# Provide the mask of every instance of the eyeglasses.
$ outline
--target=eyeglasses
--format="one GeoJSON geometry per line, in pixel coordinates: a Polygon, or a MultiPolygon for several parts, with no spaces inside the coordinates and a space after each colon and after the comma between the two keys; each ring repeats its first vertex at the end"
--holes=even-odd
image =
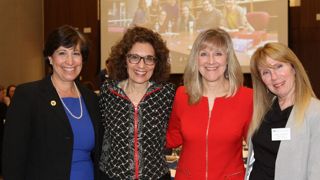
{"type": "Polygon", "coordinates": [[[155,57],[151,55],[144,56],[144,57],[137,54],[127,54],[126,56],[128,60],[131,64],[136,64],[140,63],[141,59],[143,59],[144,63],[147,65],[154,65],[156,61],[156,57],[155,57]]]}

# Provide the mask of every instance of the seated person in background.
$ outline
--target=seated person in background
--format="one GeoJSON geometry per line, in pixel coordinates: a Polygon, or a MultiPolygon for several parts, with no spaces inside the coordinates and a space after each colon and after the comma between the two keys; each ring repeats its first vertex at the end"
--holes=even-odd
{"type": "Polygon", "coordinates": [[[203,9],[197,18],[197,30],[203,30],[211,28],[214,29],[220,27],[223,21],[223,16],[221,11],[214,7],[213,6],[208,0],[204,0],[202,4],[203,5],[203,9]]]}
{"type": "Polygon", "coordinates": [[[168,28],[168,24],[167,13],[165,11],[161,11],[160,14],[158,24],[156,28],[156,32],[157,31],[160,33],[164,33],[170,31],[168,28]]]}
{"type": "Polygon", "coordinates": [[[10,85],[7,87],[7,89],[6,94],[8,98],[9,96],[10,100],[13,96],[16,88],[16,85],[12,85],[14,84],[10,85]]]}
{"type": "MultiPolygon", "coordinates": [[[[6,117],[7,107],[6,103],[4,102],[5,96],[5,91],[4,87],[0,85],[0,154],[2,154],[2,146],[3,132],[5,117],[6,117]]],[[[0,175],[2,175],[2,167],[0,162],[0,175]]],[[[2,159],[0,155],[0,159],[2,162],[2,159]]]]}
{"type": "Polygon", "coordinates": [[[179,6],[177,2],[177,0],[167,0],[167,2],[163,4],[162,10],[166,12],[167,19],[168,23],[170,22],[172,26],[174,32],[177,28],[177,24],[179,16],[179,6]]]}
{"type": "Polygon", "coordinates": [[[149,14],[146,2],[145,0],[139,0],[138,5],[138,7],[135,13],[132,21],[132,25],[137,26],[141,26],[148,27],[149,22],[150,24],[149,14]]]}
{"type": "Polygon", "coordinates": [[[12,84],[8,86],[6,90],[6,93],[5,102],[7,105],[8,107],[10,103],[15,91],[16,87],[17,86],[12,84]]]}
{"type": "Polygon", "coordinates": [[[108,78],[108,69],[107,68],[108,64],[108,60],[106,60],[105,63],[105,68],[101,70],[98,76],[99,80],[99,86],[101,86],[108,78]]]}
{"type": "MultiPolygon", "coordinates": [[[[1,108],[3,111],[3,107],[2,105],[6,106],[6,108],[9,106],[10,102],[10,98],[6,96],[6,92],[4,87],[0,85],[0,98],[1,108]]],[[[2,110],[1,112],[3,112],[2,110]]]]}
{"type": "Polygon", "coordinates": [[[149,8],[149,15],[151,24],[154,25],[159,21],[159,17],[162,10],[162,9],[160,5],[159,0],[152,0],[151,4],[149,8]]]}
{"type": "Polygon", "coordinates": [[[2,123],[5,118],[7,107],[7,103],[5,101],[5,91],[4,87],[0,85],[0,120],[3,120],[1,121],[2,123]]]}
{"type": "Polygon", "coordinates": [[[194,24],[192,24],[195,20],[194,16],[190,13],[190,8],[186,5],[182,7],[182,14],[179,19],[179,31],[190,31],[189,26],[194,26],[194,24]]]}
{"type": "Polygon", "coordinates": [[[246,12],[245,9],[237,4],[236,0],[225,0],[224,8],[223,11],[223,15],[225,20],[224,25],[225,28],[230,29],[235,29],[249,31],[249,32],[254,31],[254,29],[249,23],[247,20],[246,16],[246,12]]]}

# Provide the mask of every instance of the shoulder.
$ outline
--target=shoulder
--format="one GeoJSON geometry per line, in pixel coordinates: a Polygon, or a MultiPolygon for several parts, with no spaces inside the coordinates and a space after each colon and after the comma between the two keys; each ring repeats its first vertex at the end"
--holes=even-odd
{"type": "Polygon", "coordinates": [[[114,89],[118,86],[119,82],[120,81],[118,81],[107,79],[102,85],[100,88],[100,92],[103,93],[104,93],[110,89],[110,88],[114,89]]]}
{"type": "Polygon", "coordinates": [[[320,109],[320,100],[316,98],[311,98],[310,105],[309,106],[310,108],[314,108],[318,110],[320,109]]]}
{"type": "Polygon", "coordinates": [[[84,97],[84,99],[86,103],[90,103],[97,104],[98,102],[98,95],[93,91],[89,89],[81,84],[78,84],[78,86],[80,90],[82,97],[84,97]]]}
{"type": "Polygon", "coordinates": [[[148,93],[146,93],[152,95],[150,96],[158,97],[160,99],[167,101],[167,100],[171,102],[173,101],[175,94],[175,85],[171,83],[166,83],[168,82],[157,84],[159,83],[152,82],[152,84],[148,90],[148,93]],[[165,97],[167,98],[162,98],[165,97]]]}
{"type": "Polygon", "coordinates": [[[250,88],[248,88],[243,86],[239,88],[236,94],[238,96],[244,98],[252,99],[253,97],[253,90],[250,88]]]}
{"type": "Polygon", "coordinates": [[[16,107],[13,109],[25,109],[32,108],[36,103],[39,100],[43,97],[45,97],[41,95],[44,94],[46,85],[45,87],[44,84],[46,83],[42,80],[38,81],[35,81],[21,84],[16,87],[15,93],[10,104],[10,107],[16,107]]]}
{"type": "Polygon", "coordinates": [[[95,92],[94,94],[94,91],[89,89],[90,88],[85,87],[84,85],[80,83],[80,84],[77,85],[81,88],[81,92],[84,93],[89,96],[97,96],[95,92]]]}
{"type": "Polygon", "coordinates": [[[310,119],[312,121],[316,121],[316,123],[320,125],[320,103],[319,99],[313,98],[311,98],[310,103],[306,112],[306,118],[310,119]]]}
{"type": "Polygon", "coordinates": [[[40,86],[41,84],[45,84],[46,82],[46,80],[42,79],[44,80],[40,80],[24,83],[23,83],[17,86],[17,88],[24,89],[36,88],[40,86]]]}
{"type": "Polygon", "coordinates": [[[235,104],[240,104],[243,108],[245,107],[249,107],[247,108],[252,109],[253,107],[253,90],[249,88],[245,87],[240,87],[237,91],[235,95],[228,98],[230,102],[237,103],[235,104]]]}
{"type": "Polygon", "coordinates": [[[175,97],[175,101],[177,101],[182,102],[180,101],[187,102],[188,100],[188,94],[187,94],[185,86],[179,86],[176,91],[175,97]]]}
{"type": "Polygon", "coordinates": [[[21,84],[17,86],[15,91],[15,95],[18,94],[22,93],[23,94],[36,94],[36,93],[40,88],[44,84],[46,84],[45,80],[37,80],[39,81],[35,81],[21,84]]]}
{"type": "Polygon", "coordinates": [[[169,92],[174,94],[176,89],[176,86],[172,83],[163,83],[162,85],[162,89],[167,90],[165,91],[169,91],[169,92]]]}
{"type": "Polygon", "coordinates": [[[215,9],[214,7],[213,12],[218,15],[222,15],[223,14],[221,10],[216,8],[215,9]]]}
{"type": "Polygon", "coordinates": [[[310,103],[307,109],[307,112],[305,113],[309,114],[313,114],[319,116],[320,116],[320,103],[319,99],[315,98],[311,98],[310,101],[310,103]]]}
{"type": "Polygon", "coordinates": [[[239,14],[245,14],[245,9],[238,5],[237,5],[235,9],[239,14]]]}
{"type": "Polygon", "coordinates": [[[185,86],[179,86],[177,89],[176,94],[179,95],[187,95],[185,86]]]}

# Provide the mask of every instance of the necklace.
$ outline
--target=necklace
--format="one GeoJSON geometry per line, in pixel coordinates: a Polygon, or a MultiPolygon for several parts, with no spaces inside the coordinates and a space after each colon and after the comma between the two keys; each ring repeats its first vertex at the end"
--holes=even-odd
{"type": "MultiPolygon", "coordinates": [[[[77,93],[80,107],[80,115],[78,116],[74,115],[66,105],[61,97],[59,93],[59,91],[57,91],[59,98],[62,103],[64,107],[67,111],[73,118],[78,119],[78,120],[82,118],[83,114],[82,104],[80,94],[78,89],[74,81],[73,83],[77,93]]],[[[55,88],[57,89],[57,88],[51,77],[51,80],[55,88]]]]}

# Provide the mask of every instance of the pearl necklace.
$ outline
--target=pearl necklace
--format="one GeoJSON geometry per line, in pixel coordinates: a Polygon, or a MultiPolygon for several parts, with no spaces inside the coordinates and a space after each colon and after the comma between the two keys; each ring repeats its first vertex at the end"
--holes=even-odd
{"type": "MultiPolygon", "coordinates": [[[[73,118],[78,119],[78,120],[82,118],[83,114],[82,104],[80,94],[78,89],[74,81],[73,83],[77,93],[80,106],[80,115],[78,116],[74,115],[66,105],[60,95],[58,91],[57,91],[59,98],[62,103],[64,107],[67,111],[73,118]]],[[[55,88],[57,89],[55,84],[54,83],[52,79],[52,78],[51,76],[51,80],[55,88]]]]}

